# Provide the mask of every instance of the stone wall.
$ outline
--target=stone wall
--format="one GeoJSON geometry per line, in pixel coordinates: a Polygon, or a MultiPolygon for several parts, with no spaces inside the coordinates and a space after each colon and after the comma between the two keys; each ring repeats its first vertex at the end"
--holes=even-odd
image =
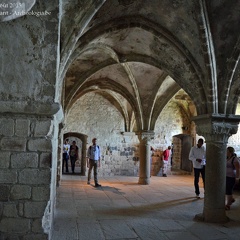
{"type": "MultiPolygon", "coordinates": [[[[56,193],[56,165],[58,124],[54,116],[59,109],[59,104],[55,102],[55,88],[56,84],[58,51],[59,4],[57,0],[50,1],[36,1],[30,13],[11,21],[1,22],[0,27],[0,40],[1,44],[0,51],[0,103],[1,107],[0,112],[0,212],[0,239],[37,239],[48,239],[48,234],[50,230],[56,193]]],[[[24,3],[18,1],[19,5],[24,5],[24,3]]]]}
{"type": "MultiPolygon", "coordinates": [[[[94,136],[98,138],[98,145],[100,146],[102,154],[102,164],[99,170],[99,176],[111,176],[122,175],[137,176],[138,174],[139,159],[138,146],[139,142],[137,136],[133,133],[124,133],[124,121],[122,116],[119,112],[110,102],[99,95],[94,93],[89,93],[85,95],[75,103],[69,112],[65,120],[64,132],[78,132],[88,136],[88,142],[87,147],[91,145],[91,140],[94,136]]],[[[170,145],[173,143],[174,147],[173,164],[173,169],[180,169],[181,163],[181,139],[173,138],[174,135],[183,134],[187,134],[192,136],[194,140],[194,144],[199,136],[196,134],[195,125],[189,119],[185,113],[182,113],[175,103],[170,101],[163,110],[156,122],[155,133],[155,137],[151,143],[155,150],[154,155],[152,158],[151,174],[156,176],[160,174],[162,152],[170,145]],[[182,129],[183,126],[189,126],[189,129],[185,130],[182,129]]]]}
{"type": "MultiPolygon", "coordinates": [[[[171,146],[173,136],[178,134],[182,134],[183,132],[182,126],[190,126],[190,122],[189,120],[184,113],[182,113],[178,106],[173,102],[170,101],[164,108],[157,120],[156,123],[155,129],[154,131],[156,136],[153,142],[154,148],[162,151],[169,146],[171,146]]],[[[191,132],[186,132],[184,133],[188,134],[191,132]]]]}
{"type": "Polygon", "coordinates": [[[76,102],[68,114],[65,121],[64,133],[71,132],[78,132],[88,136],[87,147],[91,146],[91,139],[95,137],[99,140],[97,143],[100,147],[102,157],[101,162],[101,166],[99,169],[99,176],[130,175],[137,175],[138,171],[138,137],[133,133],[124,133],[124,119],[117,109],[107,100],[99,95],[94,93],[88,93],[76,102]]]}
{"type": "MultiPolygon", "coordinates": [[[[99,176],[112,176],[121,175],[138,176],[139,159],[138,146],[139,142],[137,136],[133,133],[124,133],[124,121],[122,116],[119,112],[110,102],[99,95],[94,93],[88,93],[76,102],[71,109],[66,117],[65,122],[64,133],[71,132],[78,132],[88,136],[88,146],[90,146],[92,137],[98,137],[98,145],[100,146],[102,154],[102,164],[99,170],[99,176]]],[[[188,124],[186,119],[175,104],[169,104],[164,109],[157,121],[155,139],[151,142],[155,150],[152,160],[151,172],[153,176],[158,174],[161,166],[161,161],[160,161],[163,150],[172,143],[172,137],[173,135],[182,133],[182,126],[188,124]]]]}
{"type": "Polygon", "coordinates": [[[51,155],[52,151],[51,134],[50,130],[52,126],[52,119],[44,118],[27,118],[24,116],[11,116],[5,115],[0,118],[0,193],[1,218],[0,225],[1,239],[20,239],[22,236],[25,239],[47,239],[47,235],[43,233],[42,227],[45,210],[49,203],[50,197],[51,167],[51,155]]]}

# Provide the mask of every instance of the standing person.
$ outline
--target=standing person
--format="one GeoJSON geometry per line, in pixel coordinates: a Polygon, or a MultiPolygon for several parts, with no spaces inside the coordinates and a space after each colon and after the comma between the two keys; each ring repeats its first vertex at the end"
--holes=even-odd
{"type": "Polygon", "coordinates": [[[174,146],[172,142],[171,147],[171,167],[173,163],[173,158],[174,146]]]}
{"type": "Polygon", "coordinates": [[[72,172],[74,175],[75,171],[75,162],[77,161],[78,157],[78,148],[76,144],[76,141],[73,141],[71,146],[70,147],[70,154],[71,166],[72,172]]]}
{"type": "Polygon", "coordinates": [[[226,172],[226,203],[225,208],[226,210],[230,210],[230,206],[235,200],[233,197],[233,189],[236,182],[237,178],[239,178],[239,160],[236,155],[233,147],[228,147],[227,150],[226,172]]]}
{"type": "Polygon", "coordinates": [[[150,152],[151,155],[150,156],[150,176],[151,178],[152,166],[152,158],[154,155],[155,150],[151,145],[150,150],[151,154],[150,152]]]}
{"type": "Polygon", "coordinates": [[[189,154],[189,160],[191,160],[193,164],[194,172],[194,182],[196,197],[199,198],[200,198],[199,181],[200,173],[203,181],[203,185],[205,188],[205,174],[206,156],[206,152],[204,147],[203,146],[204,141],[203,140],[201,137],[198,141],[197,145],[192,147],[189,154]]]}
{"type": "Polygon", "coordinates": [[[69,139],[66,139],[63,145],[63,156],[62,171],[63,174],[64,170],[64,165],[65,163],[66,172],[68,172],[68,164],[69,154],[70,148],[69,139]]]}
{"type": "Polygon", "coordinates": [[[88,165],[89,169],[88,174],[88,182],[86,183],[90,184],[92,168],[94,168],[94,177],[95,187],[101,187],[101,186],[98,182],[97,171],[98,165],[100,168],[100,158],[101,154],[99,146],[95,143],[97,143],[97,139],[95,138],[92,139],[92,144],[88,149],[87,153],[88,161],[88,165]]]}
{"type": "Polygon", "coordinates": [[[167,177],[168,163],[169,158],[171,151],[171,146],[167,146],[169,147],[167,149],[163,151],[162,157],[163,165],[162,172],[163,170],[163,177],[167,177]]]}

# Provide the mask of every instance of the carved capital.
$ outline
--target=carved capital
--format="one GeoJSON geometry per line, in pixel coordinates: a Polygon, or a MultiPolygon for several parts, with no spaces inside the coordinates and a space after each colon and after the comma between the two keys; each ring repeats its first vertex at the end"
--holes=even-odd
{"type": "Polygon", "coordinates": [[[135,133],[137,134],[140,142],[144,141],[146,142],[150,142],[153,138],[154,140],[154,135],[156,134],[152,131],[143,131],[135,133]]]}
{"type": "Polygon", "coordinates": [[[238,115],[228,115],[218,114],[215,114],[211,115],[204,115],[198,116],[193,118],[194,123],[195,121],[197,133],[205,137],[208,142],[208,140],[213,141],[222,142],[226,143],[231,135],[237,133],[239,121],[240,121],[240,116],[238,115]]]}

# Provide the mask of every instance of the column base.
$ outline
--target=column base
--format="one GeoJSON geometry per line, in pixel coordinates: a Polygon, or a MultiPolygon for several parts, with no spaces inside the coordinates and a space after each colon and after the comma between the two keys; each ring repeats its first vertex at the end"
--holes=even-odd
{"type": "Polygon", "coordinates": [[[215,211],[211,211],[207,213],[202,213],[195,215],[194,219],[195,221],[199,221],[211,223],[225,223],[229,221],[229,219],[226,215],[224,210],[213,210],[215,211]]]}
{"type": "Polygon", "coordinates": [[[139,177],[139,179],[138,184],[145,185],[149,185],[150,183],[150,178],[143,177],[139,177]]]}

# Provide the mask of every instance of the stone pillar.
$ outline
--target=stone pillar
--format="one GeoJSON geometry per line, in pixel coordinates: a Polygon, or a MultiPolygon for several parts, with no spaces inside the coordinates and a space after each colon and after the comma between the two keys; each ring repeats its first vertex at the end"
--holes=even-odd
{"type": "Polygon", "coordinates": [[[82,154],[81,169],[81,174],[82,176],[86,176],[86,167],[87,161],[86,163],[87,158],[86,154],[87,150],[87,136],[84,136],[83,140],[82,138],[82,154]]]}
{"type": "Polygon", "coordinates": [[[225,212],[225,197],[226,175],[226,149],[229,136],[236,133],[238,128],[238,124],[240,119],[239,116],[211,115],[213,116],[205,115],[203,116],[199,116],[193,119],[197,126],[197,133],[201,135],[205,138],[206,144],[206,160],[205,185],[205,189],[204,206],[203,213],[196,216],[204,221],[218,223],[222,222],[226,222],[228,219],[225,212]]]}
{"type": "Polygon", "coordinates": [[[150,163],[151,154],[150,147],[151,147],[150,142],[154,135],[154,133],[149,131],[150,132],[144,132],[138,133],[138,137],[140,142],[139,147],[139,156],[140,160],[139,173],[139,184],[147,185],[150,184],[150,170],[151,172],[150,163]]]}
{"type": "MultiPolygon", "coordinates": [[[[57,147],[54,143],[57,135],[58,127],[54,127],[54,123],[56,119],[52,117],[59,108],[58,104],[49,105],[48,111],[42,111],[41,115],[33,112],[28,114],[23,114],[23,109],[27,109],[24,104],[19,103],[18,108],[19,112],[11,113],[6,102],[0,101],[1,108],[0,113],[0,177],[0,197],[1,205],[0,234],[3,239],[47,239],[52,223],[53,209],[56,193],[55,189],[56,185],[57,153],[57,147]]],[[[36,103],[33,108],[37,112],[44,109],[36,103]]]]}
{"type": "Polygon", "coordinates": [[[64,125],[62,124],[64,123],[60,123],[59,126],[59,132],[57,142],[58,140],[58,153],[57,162],[58,160],[57,165],[57,186],[59,186],[61,182],[62,172],[62,163],[63,159],[62,161],[62,154],[63,156],[62,152],[63,140],[64,142],[63,137],[61,133],[64,125]]]}

